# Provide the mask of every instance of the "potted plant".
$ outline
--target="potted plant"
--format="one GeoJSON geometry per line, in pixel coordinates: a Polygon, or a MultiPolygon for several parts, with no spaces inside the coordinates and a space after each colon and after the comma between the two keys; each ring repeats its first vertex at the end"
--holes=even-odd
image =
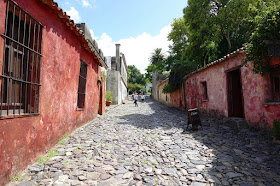
{"type": "Polygon", "coordinates": [[[111,103],[113,98],[112,93],[112,91],[106,91],[105,96],[106,106],[110,106],[111,103]]]}

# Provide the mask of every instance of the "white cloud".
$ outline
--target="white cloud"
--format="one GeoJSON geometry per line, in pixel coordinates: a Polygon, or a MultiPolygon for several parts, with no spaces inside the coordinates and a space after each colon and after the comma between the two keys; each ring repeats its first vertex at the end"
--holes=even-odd
{"type": "Polygon", "coordinates": [[[67,16],[68,14],[71,18],[72,19],[73,19],[75,23],[76,23],[80,22],[81,18],[80,14],[79,13],[74,7],[70,7],[70,10],[66,10],[67,16]]]}
{"type": "Polygon", "coordinates": [[[133,37],[122,39],[114,43],[111,37],[105,33],[102,34],[100,38],[97,39],[98,44],[99,48],[101,48],[105,56],[115,56],[115,45],[116,43],[120,43],[121,44],[120,51],[125,54],[127,64],[130,65],[134,65],[142,72],[140,73],[145,73],[145,70],[149,64],[149,59],[151,55],[152,52],[157,48],[162,48],[163,52],[167,52],[169,48],[167,47],[172,43],[166,39],[168,34],[171,30],[171,26],[170,25],[163,27],[160,32],[159,35],[153,36],[145,32],[140,35],[136,37],[133,37]]]}
{"type": "Polygon", "coordinates": [[[97,40],[99,38],[94,35],[94,31],[91,29],[89,29],[90,32],[93,39],[97,40]]]}
{"type": "Polygon", "coordinates": [[[82,0],[82,6],[85,7],[92,7],[92,6],[89,1],[90,0],[82,0]]]}

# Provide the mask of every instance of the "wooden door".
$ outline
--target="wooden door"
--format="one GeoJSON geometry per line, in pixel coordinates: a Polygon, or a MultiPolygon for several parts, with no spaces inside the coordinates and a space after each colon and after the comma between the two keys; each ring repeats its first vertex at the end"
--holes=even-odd
{"type": "Polygon", "coordinates": [[[229,117],[238,117],[242,118],[244,117],[243,100],[242,87],[240,73],[240,69],[236,69],[238,70],[235,70],[228,72],[228,94],[229,102],[228,100],[229,113],[229,117]]]}

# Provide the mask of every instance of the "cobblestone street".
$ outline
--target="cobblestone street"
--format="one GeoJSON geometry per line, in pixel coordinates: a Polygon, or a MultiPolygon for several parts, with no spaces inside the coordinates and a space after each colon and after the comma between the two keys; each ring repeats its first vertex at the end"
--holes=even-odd
{"type": "Polygon", "coordinates": [[[266,133],[244,129],[238,133],[232,129],[222,125],[220,120],[203,116],[202,121],[203,129],[195,132],[189,131],[182,133],[187,122],[186,113],[177,109],[168,107],[160,103],[148,99],[143,103],[139,102],[136,108],[131,100],[124,104],[111,109],[104,115],[78,129],[59,143],[52,151],[55,155],[45,161],[38,161],[29,167],[20,177],[21,181],[15,181],[8,184],[9,185],[82,185],[210,185],[241,185],[245,186],[264,185],[280,185],[280,144],[272,143],[266,133]]]}

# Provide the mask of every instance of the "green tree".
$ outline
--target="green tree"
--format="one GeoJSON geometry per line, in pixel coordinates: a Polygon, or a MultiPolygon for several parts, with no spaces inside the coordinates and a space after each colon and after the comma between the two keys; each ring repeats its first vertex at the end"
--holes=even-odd
{"type": "Polygon", "coordinates": [[[157,69],[156,70],[156,65],[149,65],[146,69],[145,78],[150,82],[152,82],[152,77],[153,71],[154,73],[157,69]]]}
{"type": "Polygon", "coordinates": [[[166,68],[165,59],[161,48],[157,48],[151,53],[151,57],[149,58],[150,62],[150,64],[147,68],[146,70],[147,72],[145,75],[146,79],[151,82],[152,82],[152,76],[153,72],[157,71],[157,72],[161,74],[162,72],[166,70],[166,68]]]}
{"type": "Polygon", "coordinates": [[[138,69],[133,65],[128,65],[128,91],[131,93],[135,91],[145,91],[146,81],[144,74],[141,74],[140,70],[138,69]]]}
{"type": "Polygon", "coordinates": [[[162,48],[156,48],[152,54],[149,60],[150,60],[151,65],[156,65],[161,62],[163,61],[164,57],[164,55],[162,53],[162,48]]]}
{"type": "Polygon", "coordinates": [[[219,30],[223,36],[227,43],[227,53],[231,52],[233,48],[232,44],[234,43],[232,42],[238,42],[240,46],[237,47],[241,47],[244,41],[241,36],[245,36],[247,37],[243,39],[249,40],[248,39],[252,31],[252,25],[248,22],[249,14],[249,8],[252,3],[255,3],[255,0],[214,0],[216,1],[211,1],[209,5],[211,7],[210,11],[211,17],[213,20],[213,24],[216,24],[219,28],[219,30]]]}
{"type": "Polygon", "coordinates": [[[255,27],[255,23],[250,20],[254,15],[252,14],[251,7],[256,5],[257,0],[188,0],[189,7],[188,5],[184,10],[184,19],[188,29],[188,42],[184,52],[184,59],[194,61],[200,64],[200,66],[204,66],[208,63],[227,54],[240,47],[247,42],[251,34],[255,27]]]}
{"type": "Polygon", "coordinates": [[[137,84],[145,86],[146,84],[146,80],[144,74],[141,74],[140,70],[138,69],[133,65],[128,65],[128,83],[135,84],[137,84]]]}
{"type": "Polygon", "coordinates": [[[183,81],[184,76],[185,76],[190,73],[197,69],[197,64],[193,62],[187,61],[176,60],[175,59],[174,64],[171,68],[171,72],[170,73],[168,82],[165,86],[163,90],[164,93],[167,93],[175,91],[180,87],[183,81]]]}
{"type": "Polygon", "coordinates": [[[250,62],[252,61],[254,67],[254,71],[259,74],[263,75],[270,72],[271,68],[269,60],[268,52],[268,48],[270,44],[272,46],[275,44],[280,40],[280,6],[273,6],[276,4],[273,4],[270,8],[265,17],[259,18],[257,20],[258,25],[257,27],[251,36],[249,41],[246,57],[246,62],[250,62]]]}
{"type": "Polygon", "coordinates": [[[173,23],[171,25],[171,31],[168,35],[168,39],[170,42],[171,40],[173,44],[170,46],[171,52],[173,56],[172,57],[176,56],[177,59],[181,59],[184,49],[187,45],[188,35],[188,29],[184,19],[182,18],[178,18],[180,19],[174,19],[173,23]]]}
{"type": "Polygon", "coordinates": [[[145,91],[145,86],[138,84],[134,84],[128,83],[128,90],[131,95],[132,92],[136,92],[134,91],[138,92],[143,91],[141,92],[145,91]]]}
{"type": "Polygon", "coordinates": [[[188,29],[188,41],[187,45],[184,50],[183,59],[185,61],[194,61],[200,65],[201,67],[205,65],[211,61],[215,56],[212,52],[211,46],[216,46],[219,41],[219,34],[217,25],[213,23],[210,12],[211,12],[210,0],[189,0],[188,2],[189,6],[188,6],[183,10],[185,23],[188,29]]]}

